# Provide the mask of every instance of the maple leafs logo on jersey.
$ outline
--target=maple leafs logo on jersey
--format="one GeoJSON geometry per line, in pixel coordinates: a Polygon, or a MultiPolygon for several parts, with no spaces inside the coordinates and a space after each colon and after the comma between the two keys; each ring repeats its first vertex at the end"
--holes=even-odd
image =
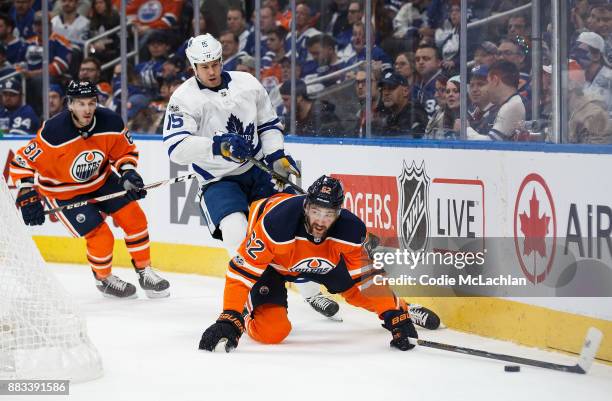
{"type": "Polygon", "coordinates": [[[247,127],[245,131],[242,121],[233,114],[231,114],[228,120],[226,125],[226,129],[228,133],[234,133],[243,137],[248,141],[252,143],[254,138],[254,124],[250,123],[247,127]]]}

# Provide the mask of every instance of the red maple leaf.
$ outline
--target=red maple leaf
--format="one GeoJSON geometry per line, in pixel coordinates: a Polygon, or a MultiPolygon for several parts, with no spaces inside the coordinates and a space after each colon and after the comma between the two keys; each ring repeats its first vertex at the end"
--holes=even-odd
{"type": "Polygon", "coordinates": [[[524,235],[525,235],[523,255],[529,256],[534,250],[542,257],[546,257],[546,250],[545,237],[548,232],[548,226],[551,218],[543,214],[540,218],[539,213],[539,202],[536,196],[534,188],[529,204],[530,206],[529,215],[524,212],[520,214],[521,230],[524,235]]]}

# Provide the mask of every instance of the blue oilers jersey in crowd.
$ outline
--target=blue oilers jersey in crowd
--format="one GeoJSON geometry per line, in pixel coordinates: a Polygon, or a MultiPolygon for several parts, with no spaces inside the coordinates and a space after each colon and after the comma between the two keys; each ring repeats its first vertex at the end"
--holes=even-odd
{"type": "Polygon", "coordinates": [[[40,120],[30,105],[24,105],[15,110],[10,111],[4,107],[0,107],[0,131],[6,134],[19,135],[35,135],[40,125],[40,120]]]}
{"type": "MultiPolygon", "coordinates": [[[[62,68],[67,70],[68,68],[72,50],[69,42],[63,37],[53,32],[49,38],[48,46],[49,46],[49,64],[56,63],[61,64],[62,68]]],[[[24,52],[25,54],[23,58],[27,65],[27,69],[30,71],[42,69],[43,46],[38,43],[35,36],[26,41],[26,45],[24,47],[24,52]]]]}

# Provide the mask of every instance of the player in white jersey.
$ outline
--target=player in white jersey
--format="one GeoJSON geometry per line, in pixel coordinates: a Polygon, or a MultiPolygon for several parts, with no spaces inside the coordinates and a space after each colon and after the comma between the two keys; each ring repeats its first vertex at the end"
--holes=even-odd
{"type": "MultiPolygon", "coordinates": [[[[257,79],[248,73],[234,71],[222,72],[223,63],[220,42],[208,33],[190,39],[186,48],[186,55],[196,75],[176,89],[170,99],[165,116],[163,139],[171,160],[176,163],[190,166],[196,174],[201,186],[200,206],[213,237],[221,240],[232,258],[246,235],[249,203],[262,198],[266,198],[283,189],[282,184],[273,181],[271,176],[244,159],[247,155],[263,161],[275,171],[285,177],[292,175],[299,176],[300,172],[294,160],[284,152],[283,127],[271,104],[267,92],[257,79]]],[[[321,295],[318,283],[308,282],[297,285],[301,294],[314,309],[328,317],[335,315],[339,308],[336,302],[321,295]]]]}

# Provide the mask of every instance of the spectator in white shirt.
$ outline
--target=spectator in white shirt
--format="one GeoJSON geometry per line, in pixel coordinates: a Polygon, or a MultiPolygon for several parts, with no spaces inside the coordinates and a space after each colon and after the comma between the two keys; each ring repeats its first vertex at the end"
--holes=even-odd
{"type": "Polygon", "coordinates": [[[488,135],[492,140],[512,140],[515,134],[516,130],[525,119],[526,111],[523,101],[517,90],[519,79],[519,71],[516,65],[510,61],[502,60],[498,60],[489,69],[487,80],[487,90],[489,94],[491,102],[498,107],[498,111],[488,135]]]}
{"type": "Polygon", "coordinates": [[[64,36],[72,43],[73,47],[81,49],[88,36],[90,23],[89,19],[83,16],[78,14],[77,9],[79,2],[78,0],[61,0],[61,10],[59,14],[52,18],[51,22],[53,26],[53,31],[64,36]]]}

